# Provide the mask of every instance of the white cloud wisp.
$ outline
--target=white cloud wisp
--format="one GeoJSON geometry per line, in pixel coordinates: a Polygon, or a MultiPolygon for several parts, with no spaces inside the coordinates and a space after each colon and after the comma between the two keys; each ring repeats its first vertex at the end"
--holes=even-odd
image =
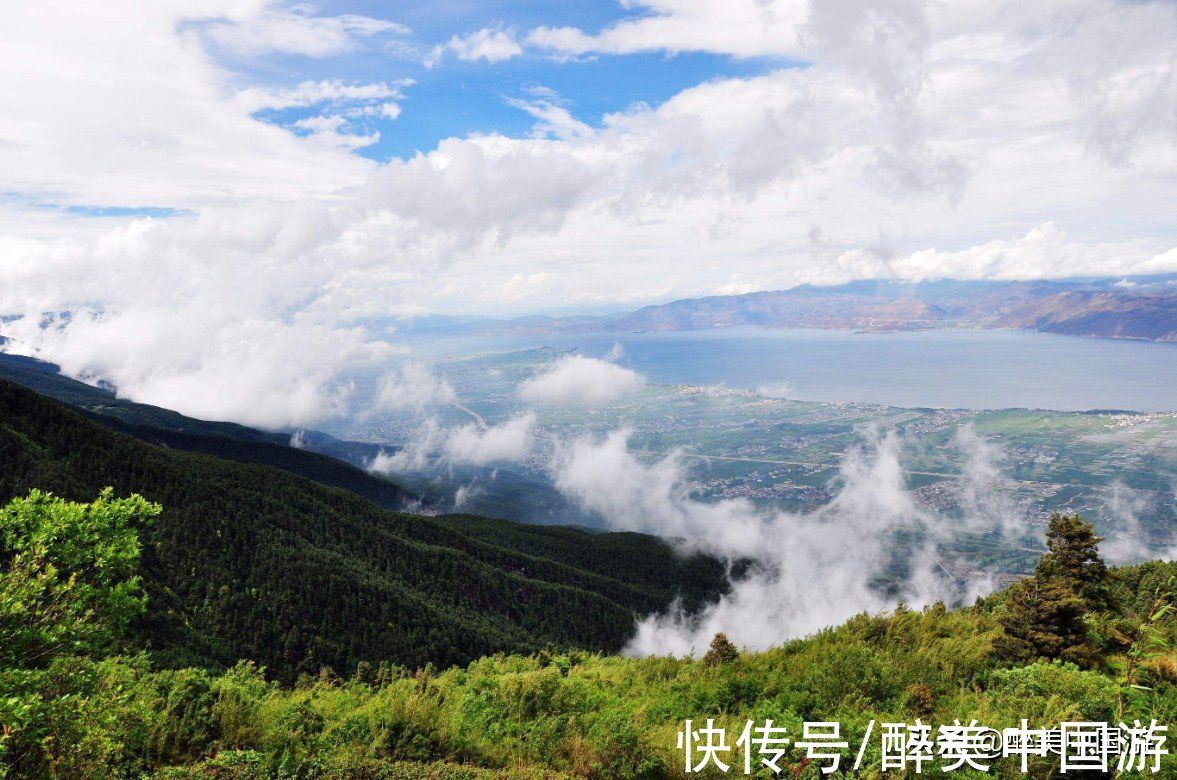
{"type": "MultiPolygon", "coordinates": [[[[807,515],[760,511],[747,501],[730,499],[707,501],[693,497],[681,458],[675,455],[651,462],[642,461],[626,450],[627,431],[617,431],[602,439],[583,438],[559,447],[553,462],[553,480],[562,493],[603,518],[614,528],[654,533],[674,539],[683,549],[707,552],[730,560],[751,559],[752,569],[732,583],[732,592],[694,616],[676,609],[642,619],[626,652],[638,655],[664,654],[687,655],[704,651],[714,634],[723,630],[737,645],[762,649],[843,621],[855,613],[883,611],[900,599],[917,606],[941,599],[952,603],[990,588],[989,581],[960,582],[947,577],[933,543],[955,524],[1004,528],[1013,521],[991,517],[954,520],[919,509],[906,489],[899,435],[868,430],[864,443],[848,452],[841,466],[838,492],[829,504],[807,515]],[[894,541],[898,531],[920,532],[926,541],[897,562],[894,541]],[[876,581],[896,566],[906,572],[894,593],[881,593],[876,581]]],[[[961,477],[965,489],[980,469],[970,467],[961,477]]]]}

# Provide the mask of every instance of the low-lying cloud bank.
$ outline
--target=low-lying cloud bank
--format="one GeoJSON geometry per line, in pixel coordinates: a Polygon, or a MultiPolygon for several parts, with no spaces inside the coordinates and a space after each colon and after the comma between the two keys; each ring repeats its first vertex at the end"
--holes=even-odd
{"type": "Polygon", "coordinates": [[[419,412],[433,404],[454,402],[457,397],[453,387],[445,380],[436,376],[424,365],[418,362],[410,361],[399,368],[385,375],[379,383],[372,405],[373,411],[396,411],[413,410],[419,412]]]}
{"type": "Polygon", "coordinates": [[[489,426],[484,429],[472,423],[451,430],[445,440],[443,450],[446,461],[459,465],[483,466],[498,463],[519,462],[531,452],[534,439],[535,414],[525,413],[497,425],[489,426]]]}
{"type": "Polygon", "coordinates": [[[535,445],[535,414],[523,413],[498,424],[484,426],[473,423],[448,428],[432,417],[426,419],[419,426],[406,446],[392,453],[380,452],[370,462],[367,470],[384,475],[393,475],[408,472],[418,472],[438,467],[455,466],[484,466],[520,462],[532,452],[535,445]]]}
{"type": "MultiPolygon", "coordinates": [[[[994,580],[986,576],[954,576],[940,550],[965,532],[992,532],[1013,545],[1031,532],[1013,496],[1014,483],[1003,469],[1004,454],[969,424],[959,426],[952,441],[963,463],[954,488],[957,509],[944,514],[919,507],[908,489],[903,459],[905,439],[896,432],[869,427],[842,460],[832,501],[807,515],[761,508],[746,499],[704,500],[696,495],[682,451],[653,459],[641,458],[627,447],[632,431],[624,428],[600,435],[553,439],[537,436],[537,415],[529,411],[491,426],[476,415],[476,422],[448,427],[429,416],[403,450],[377,456],[370,469],[387,474],[460,466],[488,466],[546,457],[553,486],[564,496],[614,529],[656,534],[672,540],[681,550],[706,553],[742,565],[729,593],[700,613],[688,614],[677,608],[641,619],[626,653],[689,655],[705,648],[714,634],[723,630],[739,645],[760,649],[843,621],[855,613],[884,611],[900,600],[918,607],[938,600],[958,604],[993,589],[994,580]]],[[[606,388],[641,387],[641,377],[609,362],[567,355],[538,377],[520,385],[519,396],[535,399],[537,385],[549,393],[541,397],[568,404],[587,398],[600,403],[606,388]]],[[[1139,513],[1145,508],[1144,498],[1118,484],[1109,489],[1105,514],[1119,531],[1104,547],[1110,561],[1140,560],[1151,554],[1140,535],[1139,513]]],[[[395,375],[386,386],[433,389],[432,398],[459,406],[451,388],[422,369],[413,368],[395,375]]],[[[461,486],[453,500],[459,510],[482,488],[476,482],[461,486]]]]}
{"type": "Polygon", "coordinates": [[[731,592],[696,616],[676,610],[642,619],[626,652],[638,655],[664,654],[685,655],[703,651],[715,633],[724,630],[736,644],[761,649],[842,621],[859,611],[882,611],[901,599],[912,605],[967,599],[991,588],[988,581],[961,582],[947,575],[935,544],[960,529],[997,528],[1015,535],[1023,529],[1014,518],[1000,515],[1011,505],[979,498],[983,491],[1001,490],[994,450],[970,431],[957,439],[969,462],[959,480],[964,518],[948,518],[918,508],[907,489],[901,459],[903,440],[897,433],[870,430],[841,463],[838,493],[828,505],[806,515],[760,510],[742,498],[706,501],[693,497],[681,457],[675,454],[647,463],[626,450],[628,431],[616,431],[602,438],[584,438],[559,446],[553,461],[553,480],[562,493],[599,515],[613,528],[653,533],[672,538],[684,549],[708,552],[732,561],[749,558],[754,563],[746,576],[733,581],[731,592]],[[895,546],[897,532],[918,532],[921,546],[902,553],[895,546]],[[885,573],[899,577],[892,592],[882,593],[877,584],[885,573]]]}
{"type": "MultiPolygon", "coordinates": [[[[369,470],[388,475],[448,466],[484,466],[521,462],[533,452],[537,443],[536,433],[537,415],[529,410],[496,424],[491,424],[460,404],[454,387],[419,362],[409,361],[380,380],[372,405],[372,412],[407,412],[421,415],[419,424],[405,447],[393,453],[379,453],[369,465],[369,470]],[[474,417],[474,421],[458,426],[445,426],[435,413],[437,406],[452,406],[474,417]]],[[[517,394],[524,400],[544,404],[593,406],[611,402],[643,386],[645,381],[636,373],[609,362],[570,354],[559,359],[544,372],[520,385],[517,394]]]]}
{"type": "Polygon", "coordinates": [[[580,355],[567,355],[560,358],[542,373],[522,383],[517,393],[524,401],[561,406],[599,406],[611,403],[635,392],[645,385],[644,379],[637,373],[614,363],[580,355]]]}

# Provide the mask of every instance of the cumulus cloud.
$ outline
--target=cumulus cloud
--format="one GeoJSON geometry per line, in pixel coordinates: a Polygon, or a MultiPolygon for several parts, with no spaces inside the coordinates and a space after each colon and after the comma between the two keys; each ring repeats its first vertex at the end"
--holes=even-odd
{"type": "Polygon", "coordinates": [[[1051,221],[1030,229],[1024,236],[998,239],[957,251],[939,251],[935,248],[923,249],[901,257],[882,258],[857,249],[840,257],[836,262],[857,270],[872,267],[877,275],[921,281],[954,277],[984,279],[1037,279],[1089,275],[1146,274],[1173,271],[1173,250],[1162,252],[1154,241],[1140,239],[1092,244],[1073,239],[1051,221]]]}
{"type": "Polygon", "coordinates": [[[644,384],[644,379],[637,373],[614,363],[579,355],[564,355],[543,372],[523,382],[518,389],[518,396],[528,402],[565,406],[575,405],[586,406],[598,406],[611,403],[640,389],[644,384]]]}
{"type": "MultiPolygon", "coordinates": [[[[525,459],[535,448],[536,415],[525,412],[493,426],[481,422],[448,428],[435,417],[427,417],[416,429],[404,446],[392,453],[380,451],[367,466],[368,470],[385,475],[420,472],[447,466],[485,466],[508,463],[517,463],[525,459]]],[[[474,497],[468,491],[467,497],[474,497]]]]}
{"type": "Polygon", "coordinates": [[[443,455],[447,462],[457,465],[485,466],[497,463],[520,462],[531,452],[534,442],[535,414],[525,413],[497,425],[482,427],[472,423],[451,430],[446,437],[442,446],[443,455]]]}
{"type": "Polygon", "coordinates": [[[218,319],[227,312],[188,312],[157,305],[105,312],[78,310],[69,317],[50,320],[49,324],[22,320],[6,324],[5,331],[19,350],[40,355],[60,365],[66,374],[89,379],[105,378],[126,394],[203,419],[226,419],[269,428],[303,425],[348,412],[352,386],[336,378],[345,367],[386,358],[388,346],[368,339],[361,329],[348,329],[251,317],[218,319]],[[210,331],[192,331],[188,325],[201,319],[217,323],[210,331]]]}
{"type": "Polygon", "coordinates": [[[582,55],[595,53],[618,54],[658,51],[675,53],[698,51],[743,57],[796,55],[800,53],[800,28],[809,18],[809,4],[795,0],[735,0],[721,4],[683,0],[641,0],[630,5],[647,13],[611,25],[594,35],[573,27],[539,27],[530,32],[527,42],[563,55],[582,55]]]}
{"type": "Polygon", "coordinates": [[[445,379],[435,376],[428,367],[419,362],[409,361],[398,369],[389,373],[383,377],[378,385],[372,405],[374,411],[392,411],[413,410],[420,411],[430,405],[455,402],[457,397],[453,388],[445,379]]]}
{"type": "Polygon", "coordinates": [[[446,45],[437,47],[431,52],[430,62],[436,62],[447,50],[454,53],[460,60],[467,61],[483,60],[492,63],[508,60],[522,54],[523,50],[517,41],[513,31],[493,28],[484,28],[463,36],[453,35],[446,45]]]}
{"type": "Polygon", "coordinates": [[[1016,278],[1177,271],[1170,208],[1177,180],[1177,148],[1171,130],[1172,47],[1177,21],[1166,4],[1070,0],[1061,6],[991,1],[971,4],[740,2],[716,12],[713,4],[660,0],[598,33],[550,30],[527,39],[568,57],[654,49],[805,58],[804,69],[779,59],[749,77],[710,79],[655,105],[628,105],[589,123],[552,93],[533,91],[514,103],[537,120],[530,138],[485,132],[441,141],[432,150],[378,164],[353,153],[376,138],[363,117],[394,117],[407,81],[353,82],[319,76],[287,86],[249,84],[209,54],[220,47],[254,57],[267,50],[321,57],[404,32],[389,21],[323,16],[283,3],[70,4],[62,1],[15,6],[0,33],[0,89],[7,110],[0,119],[0,169],[7,198],[0,204],[0,313],[25,317],[4,329],[18,349],[61,361],[72,374],[109,378],[130,398],[259,423],[298,424],[335,413],[348,402],[342,369],[378,358],[388,347],[356,325],[369,317],[428,311],[501,312],[637,301],[865,278],[1016,278]],[[93,220],[63,208],[130,205],[178,211],[168,218],[93,220]],[[314,111],[279,128],[257,117],[283,107],[314,111]],[[69,315],[40,328],[45,313],[69,315]]]}
{"type": "MultiPolygon", "coordinates": [[[[988,581],[961,582],[949,577],[933,543],[953,521],[919,509],[906,489],[901,439],[896,433],[868,430],[859,446],[850,449],[841,465],[838,492],[829,504],[807,515],[761,510],[743,499],[709,501],[693,496],[680,455],[645,462],[626,450],[627,431],[616,431],[600,439],[582,438],[558,447],[552,466],[554,483],[564,494],[605,519],[614,528],[662,534],[675,539],[683,548],[708,552],[730,559],[751,559],[752,571],[732,583],[732,591],[700,614],[688,616],[676,610],[642,619],[627,651],[638,655],[702,653],[715,632],[724,631],[739,645],[764,648],[838,622],[860,611],[882,611],[901,597],[911,604],[961,600],[989,587],[988,581]],[[901,568],[907,571],[894,594],[881,593],[875,582],[895,561],[897,532],[918,532],[927,541],[909,552],[901,568]]],[[[1006,523],[998,517],[959,521],[975,525],[985,521],[1000,529],[1006,523]]]]}

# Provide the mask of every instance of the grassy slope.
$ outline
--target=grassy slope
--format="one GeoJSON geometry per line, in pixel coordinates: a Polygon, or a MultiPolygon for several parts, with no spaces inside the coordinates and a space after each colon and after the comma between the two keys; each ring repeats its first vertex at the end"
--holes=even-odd
{"type": "Polygon", "coordinates": [[[680,559],[658,538],[555,529],[538,547],[545,531],[502,522],[422,517],[387,511],[344,490],[333,489],[282,471],[154,446],[110,430],[24,388],[0,380],[0,498],[5,499],[36,487],[82,501],[109,484],[120,494],[138,492],[165,505],[164,513],[144,534],[144,570],[151,606],[140,637],[167,664],[225,665],[250,657],[284,678],[325,665],[346,671],[362,660],[388,660],[412,666],[457,664],[497,651],[529,652],[550,644],[616,650],[627,640],[636,614],[661,609],[683,591],[696,601],[721,590],[724,580],[720,563],[702,558],[680,559]],[[463,523],[478,524],[479,535],[463,533],[463,523]]]}

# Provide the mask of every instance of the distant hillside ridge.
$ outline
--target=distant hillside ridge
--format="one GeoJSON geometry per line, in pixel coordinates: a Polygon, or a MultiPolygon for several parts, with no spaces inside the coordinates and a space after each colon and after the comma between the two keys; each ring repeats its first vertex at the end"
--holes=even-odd
{"type": "Polygon", "coordinates": [[[861,281],[833,286],[802,285],[784,290],[684,299],[648,306],[629,312],[601,316],[531,317],[466,326],[488,334],[531,335],[608,331],[674,331],[746,326],[776,329],[803,328],[866,330],[904,330],[952,326],[1021,328],[1115,338],[1171,339],[1177,303],[1168,277],[1139,285],[1139,289],[1117,287],[1114,281],[937,281],[933,282],[861,281]],[[1036,306],[1048,301],[1075,301],[1088,299],[1100,301],[1100,309],[1066,326],[1049,319],[1030,316],[1036,306]]]}
{"type": "Polygon", "coordinates": [[[164,506],[163,513],[142,531],[142,575],[149,599],[147,617],[137,627],[136,642],[165,664],[225,667],[243,658],[254,659],[283,681],[327,667],[351,671],[360,661],[400,663],[408,667],[462,664],[495,652],[532,653],[549,646],[617,652],[630,638],[638,616],[665,609],[677,598],[690,610],[718,597],[728,588],[723,563],[703,556],[680,556],[665,540],[638,534],[610,534],[464,517],[432,517],[388,511],[358,496],[278,469],[152,445],[99,424],[60,403],[0,379],[0,503],[38,488],[72,500],[85,500],[110,485],[119,496],[137,493],[164,506]]]}
{"type": "Polygon", "coordinates": [[[378,445],[343,441],[320,432],[304,431],[300,437],[302,448],[291,447],[291,434],[258,430],[234,423],[206,421],[188,417],[171,410],[118,398],[108,389],[87,384],[60,374],[56,365],[29,357],[0,353],[0,377],[77,408],[96,422],[148,442],[186,451],[201,452],[244,463],[272,466],[332,486],[349,490],[386,508],[401,509],[418,506],[421,500],[410,491],[388,479],[368,473],[362,467],[381,449],[378,445]]]}
{"type": "Polygon", "coordinates": [[[1177,294],[1146,294],[1077,291],[1062,293],[1029,303],[1006,314],[992,324],[995,328],[1021,328],[1070,335],[1136,339],[1165,342],[1177,342],[1177,294]]]}

